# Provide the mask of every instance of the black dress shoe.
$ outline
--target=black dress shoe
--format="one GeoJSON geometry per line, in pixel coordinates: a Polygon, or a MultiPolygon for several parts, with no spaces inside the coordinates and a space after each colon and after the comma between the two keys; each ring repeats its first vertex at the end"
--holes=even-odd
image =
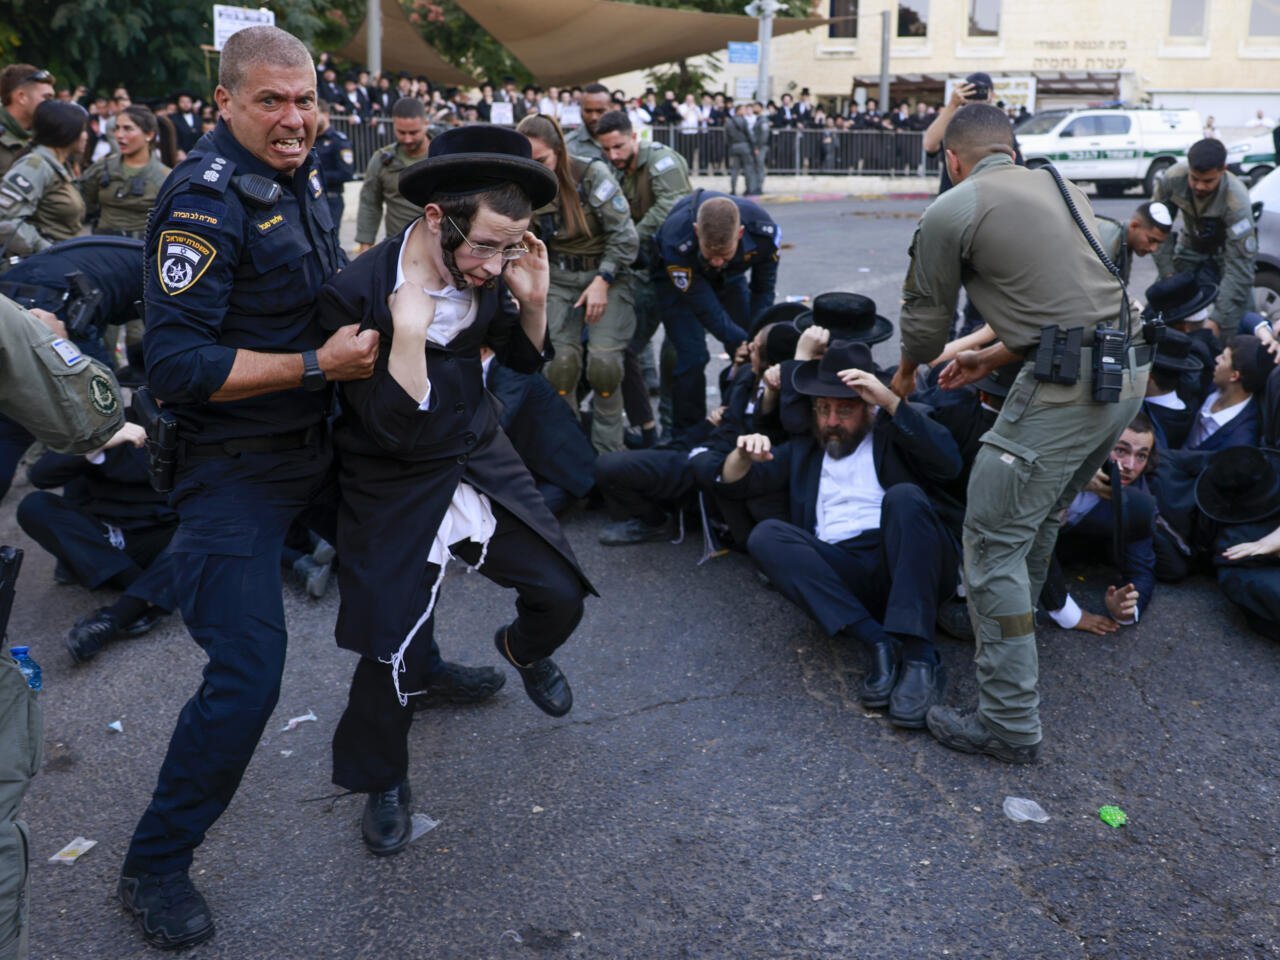
{"type": "Polygon", "coordinates": [[[174,950],[195,945],[213,936],[215,928],[207,903],[191,882],[185,869],[164,875],[130,871],[127,866],[118,881],[118,895],[125,909],[135,918],[147,943],[156,948],[174,950]]]}
{"type": "Polygon", "coordinates": [[[416,711],[444,705],[467,705],[483,702],[491,698],[505,685],[506,675],[493,667],[473,667],[442,661],[441,669],[430,677],[424,694],[414,697],[411,701],[416,711]]]}
{"type": "Polygon", "coordinates": [[[868,646],[867,669],[859,690],[859,698],[863,705],[872,708],[879,708],[888,705],[892,691],[897,682],[899,667],[896,645],[888,640],[874,643],[868,646]]]}
{"type": "Polygon", "coordinates": [[[923,729],[926,724],[926,714],[931,707],[941,703],[946,681],[945,668],[936,650],[931,661],[904,660],[901,666],[900,677],[891,694],[889,704],[889,719],[896,726],[912,729],[923,729]]]}
{"type": "Polygon", "coordinates": [[[122,632],[113,615],[105,607],[100,609],[77,620],[65,639],[65,644],[75,663],[86,663],[94,657],[104,645],[118,638],[122,632]]]}
{"type": "Polygon", "coordinates": [[[388,856],[400,852],[410,841],[412,826],[410,785],[407,780],[384,792],[368,794],[362,820],[362,835],[367,848],[376,856],[388,856]]]}
{"type": "Polygon", "coordinates": [[[495,644],[499,652],[520,674],[526,693],[531,701],[546,713],[554,717],[564,716],[571,710],[573,702],[572,691],[564,675],[550,657],[545,657],[527,666],[519,664],[510,653],[507,643],[507,627],[502,627],[495,635],[495,644]]]}

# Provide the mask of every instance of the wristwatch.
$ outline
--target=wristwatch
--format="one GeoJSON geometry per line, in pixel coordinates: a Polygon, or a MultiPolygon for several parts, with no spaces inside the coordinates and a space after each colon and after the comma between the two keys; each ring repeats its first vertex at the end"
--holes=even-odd
{"type": "Polygon", "coordinates": [[[309,391],[319,391],[324,389],[328,382],[326,377],[319,365],[315,349],[302,352],[304,367],[304,373],[302,379],[302,386],[309,391]]]}

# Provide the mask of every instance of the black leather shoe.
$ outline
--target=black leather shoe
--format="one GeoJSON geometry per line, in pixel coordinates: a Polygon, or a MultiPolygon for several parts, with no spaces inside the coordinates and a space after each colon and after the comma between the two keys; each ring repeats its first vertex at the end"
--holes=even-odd
{"type": "Polygon", "coordinates": [[[414,709],[418,711],[447,704],[462,705],[481,703],[491,698],[505,685],[506,675],[493,667],[472,667],[443,661],[440,671],[430,677],[425,693],[411,699],[414,709]]]}
{"type": "Polygon", "coordinates": [[[549,656],[541,659],[527,666],[519,664],[512,656],[507,646],[507,627],[502,627],[495,635],[495,645],[502,657],[519,671],[528,698],[540,709],[554,717],[560,717],[570,712],[573,702],[572,691],[564,675],[549,656]]]}
{"type": "Polygon", "coordinates": [[[973,642],[975,638],[966,602],[946,601],[937,610],[936,623],[939,628],[951,636],[959,640],[973,642]]]}
{"type": "Polygon", "coordinates": [[[633,518],[623,521],[613,522],[605,526],[598,538],[601,545],[630,545],[673,538],[672,526],[669,519],[657,524],[650,524],[638,518],[633,518]]]}
{"type": "Polygon", "coordinates": [[[112,614],[105,607],[100,609],[77,620],[65,639],[65,644],[71,656],[76,663],[85,663],[92,659],[106,644],[118,638],[121,634],[121,630],[112,614]]]}
{"type": "Polygon", "coordinates": [[[1012,744],[998,736],[987,728],[975,711],[962,712],[952,707],[934,706],[927,712],[926,721],[930,732],[944,746],[961,752],[987,755],[1011,764],[1029,764],[1037,761],[1040,751],[1040,742],[1027,745],[1012,744]]]}
{"type": "Polygon", "coordinates": [[[368,794],[362,820],[362,835],[367,848],[376,856],[388,856],[400,852],[410,841],[412,827],[410,786],[407,780],[387,791],[368,794]]]}
{"type": "Polygon", "coordinates": [[[898,677],[899,666],[896,645],[890,641],[879,641],[868,646],[867,669],[859,690],[859,700],[867,707],[877,708],[887,706],[898,677]]]}
{"type": "Polygon", "coordinates": [[[892,692],[889,702],[889,719],[896,726],[912,729],[921,729],[925,727],[927,713],[930,708],[941,703],[946,681],[945,668],[936,650],[932,661],[903,660],[900,670],[900,677],[892,692]]]}
{"type": "Polygon", "coordinates": [[[212,915],[204,898],[194,887],[185,870],[164,874],[131,872],[126,868],[118,880],[118,895],[125,909],[136,919],[146,943],[160,949],[180,949],[200,943],[212,937],[215,931],[212,915]]]}

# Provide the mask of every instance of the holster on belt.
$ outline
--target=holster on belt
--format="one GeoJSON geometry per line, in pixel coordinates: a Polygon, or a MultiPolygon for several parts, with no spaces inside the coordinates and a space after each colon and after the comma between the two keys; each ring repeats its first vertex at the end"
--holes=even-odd
{"type": "Polygon", "coordinates": [[[178,445],[178,423],[173,414],[162,409],[148,387],[142,386],[134,391],[131,403],[131,409],[137,422],[144,428],[147,438],[148,471],[150,484],[159,493],[169,493],[174,487],[178,445]]]}

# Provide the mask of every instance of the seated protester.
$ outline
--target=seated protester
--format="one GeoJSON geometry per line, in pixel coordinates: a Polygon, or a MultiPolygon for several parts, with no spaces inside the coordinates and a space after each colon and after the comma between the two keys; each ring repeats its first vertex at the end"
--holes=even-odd
{"type": "Polygon", "coordinates": [[[960,548],[954,525],[944,522],[924,486],[954,480],[961,468],[960,454],[949,432],[926,415],[926,409],[901,400],[885,386],[865,344],[838,341],[830,345],[821,360],[809,361],[794,369],[794,389],[812,401],[811,434],[774,447],[766,435],[744,435],[723,465],[719,486],[722,497],[748,498],[776,490],[788,491],[790,520],[765,520],[751,532],[747,551],[778,590],[812,616],[827,635],[859,640],[869,652],[869,665],[858,695],[866,707],[889,707],[890,721],[902,727],[924,728],[927,709],[941,702],[946,679],[934,642],[936,608],[956,588],[960,548]]]}
{"type": "Polygon", "coordinates": [[[613,520],[599,535],[603,545],[627,545],[673,537],[674,513],[694,487],[696,478],[695,459],[701,462],[703,471],[713,476],[746,427],[777,431],[776,420],[768,426],[766,420],[776,406],[776,394],[769,395],[762,378],[771,357],[791,355],[799,336],[791,324],[778,323],[763,328],[736,353],[724,394],[725,404],[709,415],[700,431],[690,432],[668,447],[602,454],[596,463],[596,482],[613,520]]]}
{"type": "Polygon", "coordinates": [[[30,483],[41,489],[27,494],[19,503],[16,518],[23,531],[56,558],[55,578],[93,589],[108,586],[124,592],[115,603],[77,620],[64,642],[74,661],[81,664],[93,658],[105,644],[120,638],[142,636],[176,606],[171,559],[166,549],[177,528],[177,516],[167,505],[167,495],[154,492],[149,481],[144,429],[127,421],[102,449],[83,456],[46,453],[29,468],[30,483]],[[62,495],[50,491],[63,486],[62,495]]]}
{"type": "Polygon", "coordinates": [[[1269,374],[1261,401],[1262,427],[1261,443],[1265,448],[1280,448],[1280,365],[1269,374]]]}
{"type": "Polygon", "coordinates": [[[281,555],[281,566],[312,599],[321,599],[326,592],[332,574],[336,551],[330,543],[309,529],[303,522],[295,519],[286,533],[281,555]]]}
{"type": "Polygon", "coordinates": [[[1101,468],[1066,508],[1048,574],[1041,596],[1041,605],[1059,627],[1101,635],[1138,622],[1154,593],[1156,558],[1153,541],[1156,506],[1146,480],[1156,470],[1155,433],[1150,419],[1141,411],[1116,441],[1109,458],[1117,466],[1122,486],[1119,492],[1112,490],[1108,468],[1101,468]],[[1116,552],[1117,524],[1122,524],[1123,557],[1111,556],[1111,561],[1120,566],[1125,585],[1108,587],[1105,596],[1106,616],[1083,610],[1069,594],[1062,564],[1078,558],[1093,559],[1116,552]],[[1113,503],[1117,495],[1124,499],[1118,519],[1113,503]]]}
{"type": "Polygon", "coordinates": [[[1255,336],[1249,335],[1235,335],[1216,358],[1213,376],[1214,389],[1204,400],[1185,446],[1187,450],[1215,451],[1231,446],[1244,445],[1257,446],[1260,437],[1261,423],[1260,407],[1253,395],[1261,393],[1274,366],[1271,355],[1255,336]]]}
{"type": "Polygon", "coordinates": [[[850,340],[864,343],[870,347],[889,339],[893,334],[893,324],[888,318],[879,315],[875,301],[861,294],[839,291],[820,294],[814,298],[811,308],[795,318],[795,326],[802,333],[811,327],[820,327],[827,330],[831,340],[850,340]]]}
{"type": "Polygon", "coordinates": [[[1204,399],[1197,393],[1203,361],[1192,351],[1197,341],[1172,328],[1165,330],[1154,354],[1142,410],[1152,422],[1157,447],[1165,449],[1180,449],[1185,442],[1195,421],[1198,408],[1204,399]]]}
{"type": "Polygon", "coordinates": [[[533,477],[539,492],[553,514],[560,515],[577,499],[587,496],[594,484],[595,449],[582,430],[575,415],[545,377],[538,374],[521,373],[502,365],[488,346],[482,345],[480,351],[486,387],[502,405],[500,424],[533,477]]]}
{"type": "Polygon", "coordinates": [[[1142,314],[1144,320],[1158,319],[1163,321],[1169,329],[1189,337],[1191,341],[1190,354],[1201,361],[1199,383],[1189,376],[1180,394],[1194,407],[1212,390],[1213,361],[1220,351],[1219,342],[1206,322],[1218,294],[1217,283],[1191,272],[1182,272],[1158,281],[1144,291],[1147,302],[1142,314]]]}
{"type": "Polygon", "coordinates": [[[1202,515],[1215,525],[1214,560],[1219,584],[1227,598],[1240,607],[1252,629],[1274,640],[1280,640],[1280,451],[1243,447],[1232,447],[1215,453],[1196,484],[1196,500],[1202,515]]]}

